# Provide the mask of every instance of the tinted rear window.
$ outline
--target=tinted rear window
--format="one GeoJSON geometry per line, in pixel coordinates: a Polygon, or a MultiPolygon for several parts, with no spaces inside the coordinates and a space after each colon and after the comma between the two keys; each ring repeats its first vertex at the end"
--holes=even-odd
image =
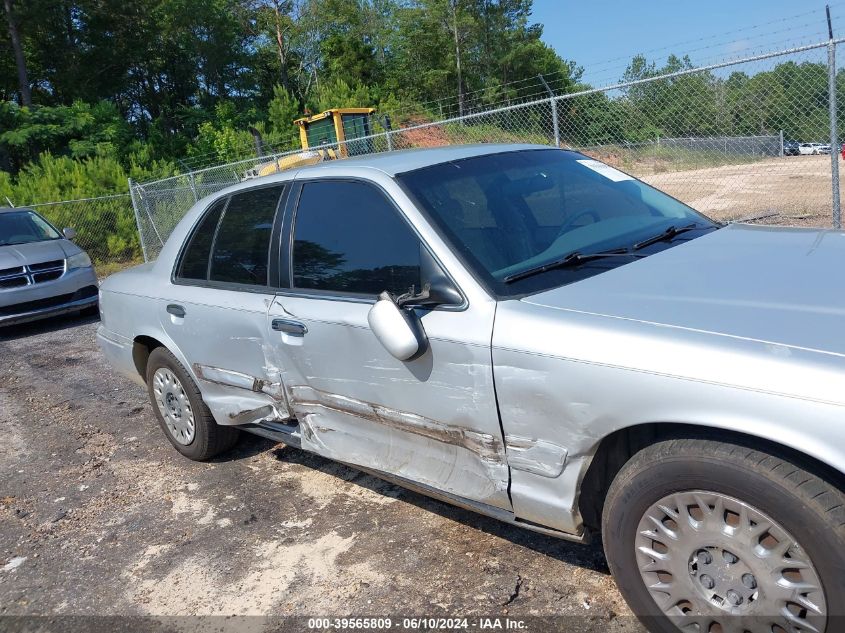
{"type": "Polygon", "coordinates": [[[207,280],[209,258],[213,239],[220,216],[228,199],[224,198],[214,203],[208,210],[197,226],[185,251],[177,276],[178,278],[194,280],[207,280]]]}
{"type": "Polygon", "coordinates": [[[214,244],[211,263],[210,280],[247,285],[268,286],[270,239],[274,220],[284,186],[274,186],[246,191],[232,196],[221,221],[214,244]]]}

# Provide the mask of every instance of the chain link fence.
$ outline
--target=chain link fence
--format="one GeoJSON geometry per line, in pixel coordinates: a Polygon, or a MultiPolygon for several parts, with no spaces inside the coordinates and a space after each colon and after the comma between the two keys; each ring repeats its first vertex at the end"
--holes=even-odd
{"type": "MultiPolygon", "coordinates": [[[[845,72],[835,72],[835,48],[845,39],[824,42],[656,76],[645,76],[602,88],[585,87],[571,94],[555,94],[542,79],[549,96],[469,112],[457,117],[437,119],[435,115],[416,114],[402,127],[347,141],[349,155],[469,143],[535,143],[576,149],[647,181],[716,219],[813,226],[839,226],[838,156],[840,149],[836,128],[845,129],[843,110],[834,103],[845,104],[845,72]]],[[[70,225],[78,231],[78,242],[104,270],[155,259],[174,227],[197,201],[228,186],[254,177],[271,163],[303,152],[302,148],[276,148],[244,160],[203,168],[155,182],[129,183],[130,194],[32,205],[61,228],[70,225]]],[[[339,150],[338,144],[322,146],[339,150]]]]}
{"type": "Polygon", "coordinates": [[[758,136],[731,136],[703,138],[694,137],[678,138],[657,138],[654,144],[658,146],[663,146],[667,148],[707,153],[724,156],[757,157],[764,157],[783,156],[784,151],[782,135],[760,135],[758,136]]]}
{"type": "Polygon", "coordinates": [[[73,200],[22,205],[38,212],[59,229],[72,228],[76,231],[75,242],[89,254],[95,264],[98,274],[104,276],[114,271],[143,262],[140,236],[129,193],[73,200]]]}

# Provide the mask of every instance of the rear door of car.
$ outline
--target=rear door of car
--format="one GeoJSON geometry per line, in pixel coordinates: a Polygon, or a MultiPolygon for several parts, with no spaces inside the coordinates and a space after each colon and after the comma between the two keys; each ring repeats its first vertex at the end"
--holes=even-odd
{"type": "Polygon", "coordinates": [[[188,369],[197,379],[205,401],[220,424],[241,424],[255,421],[255,415],[268,413],[267,406],[275,407],[277,417],[286,417],[288,413],[280,378],[280,365],[272,347],[267,345],[266,321],[268,309],[274,299],[278,276],[278,211],[287,191],[287,185],[276,183],[243,190],[222,198],[210,205],[186,242],[174,269],[169,300],[161,303],[159,317],[163,328],[175,343],[188,369]]]}
{"type": "Polygon", "coordinates": [[[292,410],[299,422],[303,448],[334,459],[385,472],[433,489],[508,511],[511,507],[507,490],[509,475],[496,405],[490,349],[495,302],[481,300],[416,312],[428,338],[427,352],[409,361],[396,360],[378,341],[368,325],[368,314],[380,292],[404,293],[412,283],[420,290],[422,257],[437,257],[388,191],[365,179],[321,179],[295,183],[285,215],[280,281],[283,287],[270,309],[269,326],[273,342],[285,366],[284,379],[292,410]]]}

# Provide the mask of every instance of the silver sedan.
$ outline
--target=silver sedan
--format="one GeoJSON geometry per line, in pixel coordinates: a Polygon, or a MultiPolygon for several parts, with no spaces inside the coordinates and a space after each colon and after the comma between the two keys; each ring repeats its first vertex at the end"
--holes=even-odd
{"type": "Polygon", "coordinates": [[[161,428],[173,447],[191,459],[207,459],[233,445],[244,430],[358,467],[427,494],[525,528],[579,542],[602,535],[608,562],[624,596],[653,631],[833,631],[845,608],[845,403],[842,323],[845,312],[845,236],[842,232],[717,224],[682,203],[617,169],[581,154],[543,147],[486,145],[399,152],[329,163],[242,183],[198,202],[173,232],[156,262],[111,276],[103,283],[100,345],[114,366],[147,387],[161,428]]]}

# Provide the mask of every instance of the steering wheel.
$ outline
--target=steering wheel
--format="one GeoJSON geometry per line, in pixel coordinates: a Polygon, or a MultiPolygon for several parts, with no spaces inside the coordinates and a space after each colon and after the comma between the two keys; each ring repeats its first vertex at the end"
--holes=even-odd
{"type": "Polygon", "coordinates": [[[600,220],[598,213],[592,209],[587,209],[577,213],[568,219],[561,227],[555,239],[558,238],[570,230],[577,220],[585,216],[591,217],[594,223],[600,220]]]}

